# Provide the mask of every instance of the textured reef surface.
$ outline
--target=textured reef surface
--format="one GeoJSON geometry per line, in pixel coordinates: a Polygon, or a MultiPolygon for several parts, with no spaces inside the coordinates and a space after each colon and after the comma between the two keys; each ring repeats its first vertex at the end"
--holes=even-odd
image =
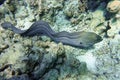
{"type": "MultiPolygon", "coordinates": [[[[97,43],[88,49],[84,49],[74,47],[60,43],[57,44],[48,37],[45,36],[23,37],[9,30],[2,29],[4,28],[0,25],[0,80],[120,80],[120,1],[118,0],[62,0],[1,0],[0,5],[0,24],[4,23],[6,21],[10,22],[18,28],[24,30],[28,29],[33,23],[39,20],[43,20],[49,23],[52,29],[56,32],[66,31],[69,32],[81,32],[79,31],[93,32],[102,37],[103,40],[97,43]]],[[[88,37],[88,42],[90,39],[88,37]]]]}

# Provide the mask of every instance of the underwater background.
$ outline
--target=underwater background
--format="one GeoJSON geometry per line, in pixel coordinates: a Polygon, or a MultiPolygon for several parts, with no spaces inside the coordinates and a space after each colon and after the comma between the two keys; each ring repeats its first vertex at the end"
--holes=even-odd
{"type": "MultiPolygon", "coordinates": [[[[18,28],[24,30],[28,29],[31,25],[37,21],[42,20],[48,22],[51,28],[56,32],[66,31],[69,32],[79,32],[83,31],[88,32],[92,32],[102,37],[102,41],[95,44],[91,47],[87,49],[82,48],[77,48],[73,46],[67,45],[62,44],[64,43],[56,43],[49,38],[45,36],[23,37],[9,30],[3,29],[1,25],[0,26],[0,80],[120,80],[120,0],[0,0],[0,23],[1,24],[7,21],[13,24],[18,28]]],[[[90,41],[90,37],[86,40],[90,41]]]]}

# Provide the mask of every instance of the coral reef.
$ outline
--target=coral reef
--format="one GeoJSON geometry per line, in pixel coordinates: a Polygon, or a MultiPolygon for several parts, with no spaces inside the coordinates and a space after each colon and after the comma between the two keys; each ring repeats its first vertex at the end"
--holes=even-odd
{"type": "Polygon", "coordinates": [[[42,37],[22,37],[8,30],[3,30],[0,25],[0,80],[6,80],[4,79],[12,80],[16,79],[17,80],[21,80],[19,79],[26,80],[34,79],[41,80],[96,80],[119,80],[120,78],[119,74],[120,74],[120,31],[119,8],[120,8],[119,4],[120,0],[63,0],[33,0],[5,0],[4,4],[0,5],[0,24],[4,22],[4,21],[8,21],[12,23],[19,28],[23,29],[27,29],[33,22],[40,20],[44,20],[49,23],[52,28],[56,31],[66,31],[70,32],[83,31],[89,31],[94,32],[98,34],[103,37],[103,41],[94,45],[91,49],[82,49],[76,48],[69,46],[63,45],[62,43],[56,44],[49,38],[44,36],[42,37]]]}
{"type": "MultiPolygon", "coordinates": [[[[16,35],[15,37],[13,36],[12,36],[12,32],[8,31],[8,34],[11,34],[6,36],[8,37],[4,40],[3,40],[6,35],[5,33],[1,32],[1,38],[2,36],[1,43],[3,43],[3,45],[1,45],[1,52],[0,56],[1,60],[0,58],[1,73],[0,75],[2,76],[6,75],[7,79],[8,78],[15,75],[19,75],[19,74],[27,72],[28,73],[32,71],[33,69],[34,71],[34,67],[36,67],[35,72],[34,74],[38,75],[44,75],[46,71],[46,69],[55,66],[53,65],[57,62],[58,56],[60,59],[59,55],[60,57],[64,52],[64,48],[62,44],[58,44],[58,47],[55,43],[53,46],[53,43],[47,42],[44,43],[40,41],[39,42],[37,38],[36,37],[36,41],[34,37],[33,40],[27,39],[28,38],[23,39],[19,37],[21,36],[16,35]],[[5,64],[6,65],[8,64],[12,64],[9,66],[4,68],[5,64]],[[5,47],[8,43],[9,47],[5,47]],[[36,44],[33,46],[31,45],[36,44]],[[9,39],[13,38],[12,39],[12,40],[9,39]],[[44,49],[45,47],[46,49],[46,50],[44,49]],[[54,53],[53,51],[54,48],[54,53]],[[50,47],[51,45],[51,49],[50,47]],[[3,65],[3,69],[2,67],[3,65]],[[19,41],[18,39],[19,38],[19,41]],[[12,56],[9,56],[10,55],[12,56]]],[[[42,76],[38,76],[40,77],[42,76]]],[[[60,64],[60,61],[59,62],[60,64]]]]}

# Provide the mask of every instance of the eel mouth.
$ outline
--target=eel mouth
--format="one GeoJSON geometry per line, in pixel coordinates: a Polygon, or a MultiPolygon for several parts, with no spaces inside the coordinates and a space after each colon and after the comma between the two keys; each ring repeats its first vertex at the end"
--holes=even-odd
{"type": "Polygon", "coordinates": [[[97,38],[97,42],[99,42],[103,40],[101,36],[98,35],[97,38]]]}

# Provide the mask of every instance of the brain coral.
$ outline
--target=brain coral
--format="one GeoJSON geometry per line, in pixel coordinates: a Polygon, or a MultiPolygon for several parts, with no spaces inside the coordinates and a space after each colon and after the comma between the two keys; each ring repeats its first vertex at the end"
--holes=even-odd
{"type": "Polygon", "coordinates": [[[120,1],[118,0],[113,0],[115,1],[110,1],[107,6],[107,10],[112,13],[116,13],[120,11],[120,1]]]}

